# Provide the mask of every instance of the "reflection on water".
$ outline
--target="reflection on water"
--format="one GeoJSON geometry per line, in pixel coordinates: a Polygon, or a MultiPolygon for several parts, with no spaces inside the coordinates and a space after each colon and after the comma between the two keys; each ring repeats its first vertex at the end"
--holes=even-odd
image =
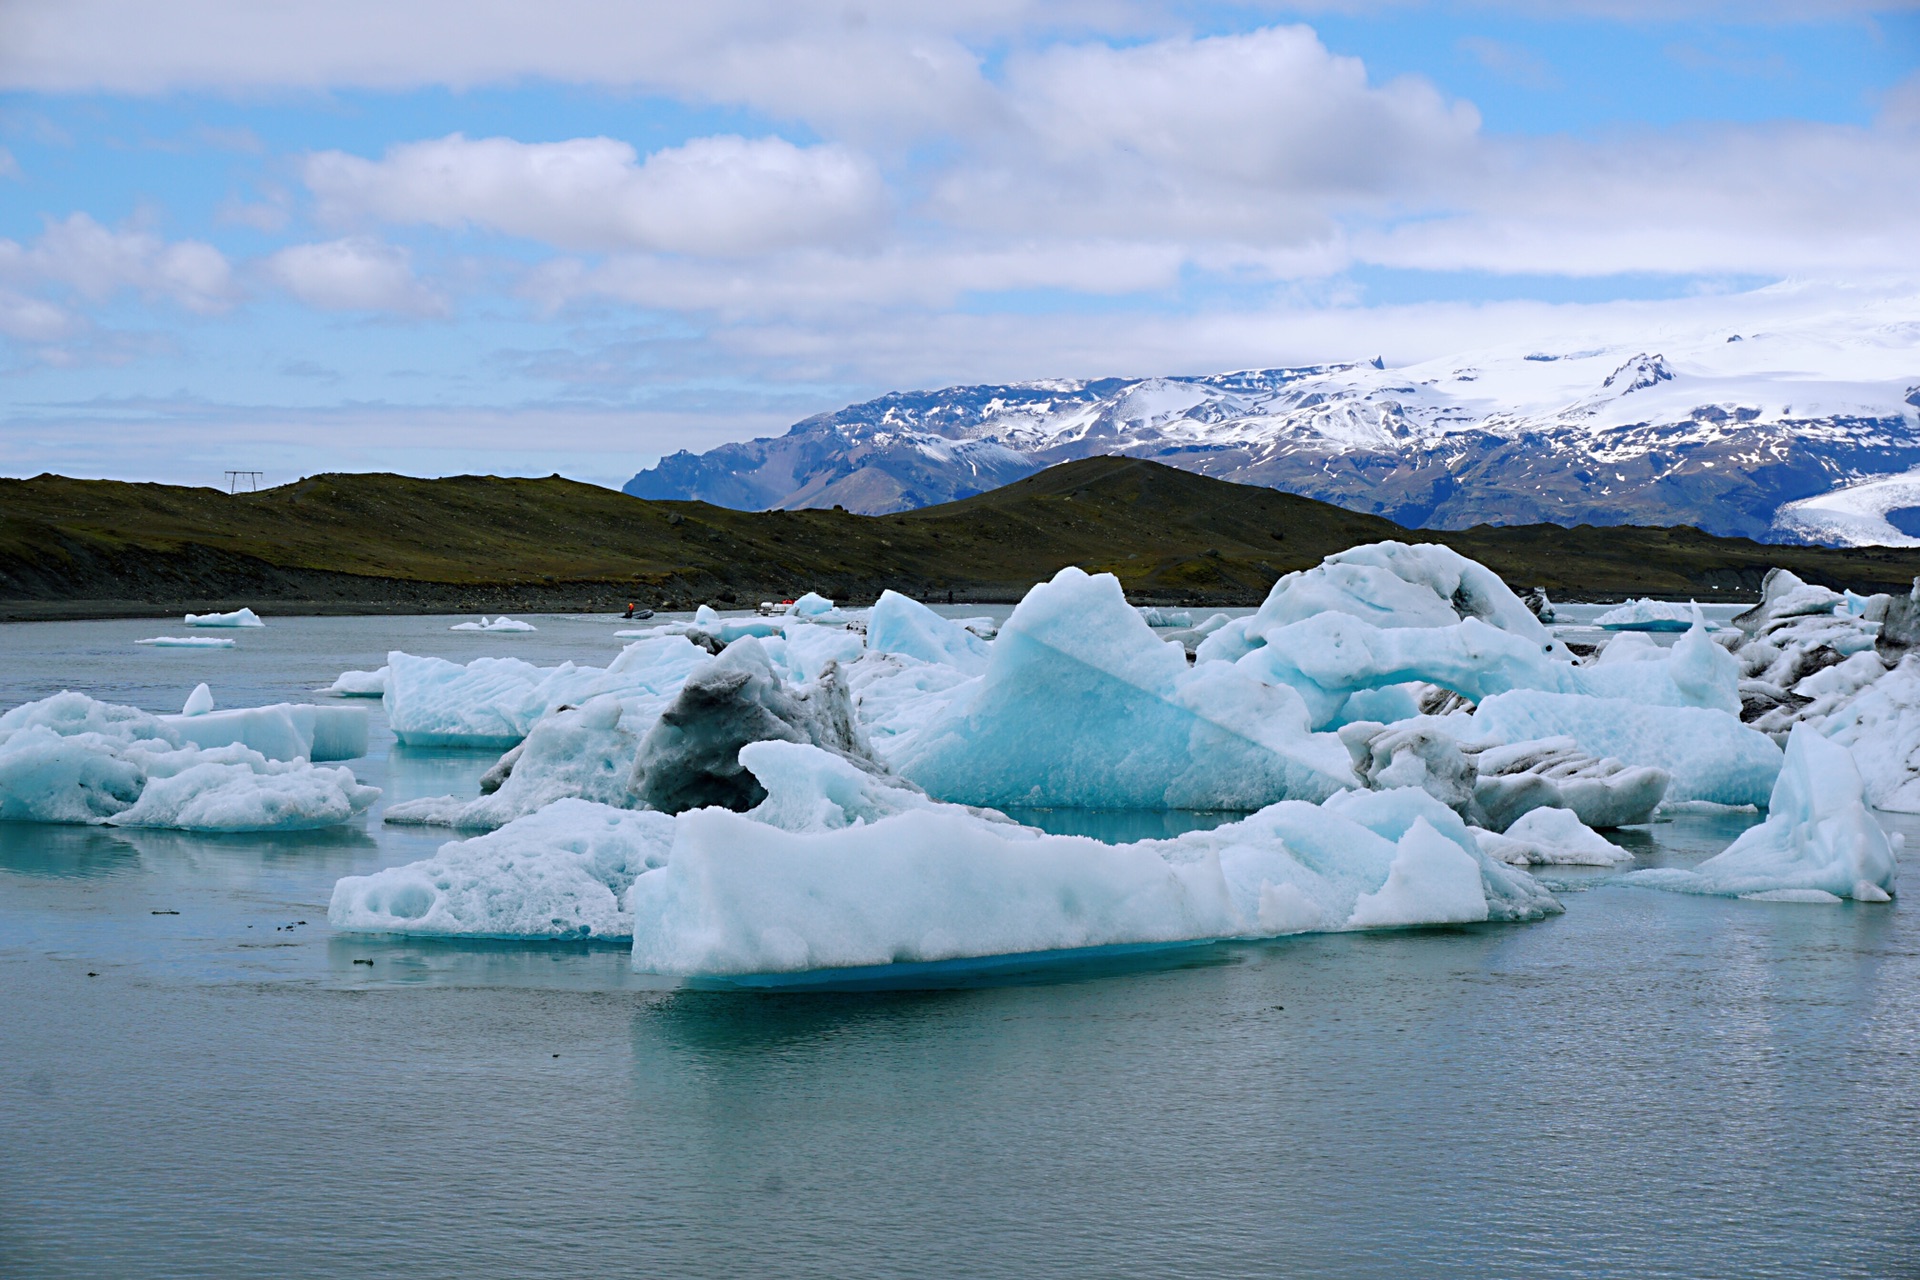
{"type": "Polygon", "coordinates": [[[1205,830],[1238,821],[1247,816],[1246,811],[1212,811],[1109,809],[1008,808],[1001,811],[1016,821],[1056,835],[1086,836],[1108,843],[1129,843],[1142,840],[1171,838],[1196,830],[1205,830]]]}

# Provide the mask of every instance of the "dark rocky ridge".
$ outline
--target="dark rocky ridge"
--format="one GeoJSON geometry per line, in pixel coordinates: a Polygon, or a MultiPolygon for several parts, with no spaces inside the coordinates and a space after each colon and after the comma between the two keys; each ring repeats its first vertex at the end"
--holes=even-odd
{"type": "Polygon", "coordinates": [[[833,510],[742,512],[696,502],[647,501],[572,481],[465,477],[429,481],[389,475],[326,475],[254,494],[49,477],[0,481],[0,619],[149,615],[253,605],[283,612],[349,613],[613,611],[629,599],[654,608],[740,607],[813,589],[845,601],[869,601],[888,586],[930,601],[1012,601],[1066,564],[1115,573],[1138,603],[1255,605],[1276,577],[1355,544],[1389,538],[1440,541],[1486,563],[1517,587],[1544,586],[1556,600],[1645,594],[1706,600],[1752,598],[1774,564],[1829,586],[1904,593],[1920,568],[1920,550],[1775,547],[1681,528],[1515,526],[1426,533],[1306,498],[1129,458],[1094,458],[1059,466],[983,495],[902,514],[866,517],[833,510]]]}

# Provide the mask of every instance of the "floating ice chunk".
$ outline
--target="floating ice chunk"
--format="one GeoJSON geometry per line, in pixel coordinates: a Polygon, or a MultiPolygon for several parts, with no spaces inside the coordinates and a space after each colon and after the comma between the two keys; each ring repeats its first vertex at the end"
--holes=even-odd
{"type": "Polygon", "coordinates": [[[1170,631],[1161,637],[1166,642],[1179,644],[1190,653],[1194,653],[1203,641],[1233,620],[1226,613],[1216,613],[1189,628],[1170,631]]]}
{"type": "Polygon", "coordinates": [[[1358,898],[1348,922],[1351,927],[1359,929],[1431,924],[1466,923],[1487,920],[1488,909],[1479,867],[1474,858],[1421,819],[1400,841],[1385,882],[1379,889],[1358,898]]]}
{"type": "Polygon", "coordinates": [[[72,823],[100,823],[221,831],[292,829],[329,825],[362,814],[380,794],[378,789],[361,786],[347,769],[316,767],[304,761],[276,762],[237,742],[208,751],[185,740],[172,724],[198,725],[213,717],[158,717],[68,692],[11,710],[0,718],[0,819],[72,823]]]}
{"type": "Polygon", "coordinates": [[[733,643],[718,657],[694,671],[639,744],[630,790],[642,804],[670,813],[712,804],[741,811],[761,802],[766,793],[740,760],[741,748],[749,743],[767,740],[809,743],[855,759],[870,760],[871,750],[856,723],[848,688],[837,667],[829,666],[817,683],[797,688],[788,687],[773,668],[760,642],[749,636],[733,643]]]}
{"type": "Polygon", "coordinates": [[[526,739],[508,752],[482,780],[480,797],[469,799],[447,796],[422,798],[390,805],[382,816],[385,823],[439,825],[478,830],[497,828],[567,797],[625,808],[637,808],[639,801],[632,788],[632,772],[640,740],[666,703],[663,698],[623,700],[604,694],[579,707],[555,712],[537,721],[526,739]]]}
{"type": "Polygon", "coordinates": [[[288,761],[303,759],[317,763],[355,759],[366,756],[368,744],[368,718],[360,707],[287,704],[213,711],[210,694],[205,712],[161,717],[183,740],[207,749],[238,743],[261,753],[270,760],[288,761]]]}
{"type": "Polygon", "coordinates": [[[463,665],[397,651],[390,653],[385,704],[389,722],[401,743],[412,746],[473,746],[504,750],[518,743],[541,717],[562,706],[578,706],[602,694],[671,696],[692,669],[709,656],[681,636],[661,636],[631,643],[606,669],[569,663],[546,669],[514,658],[480,658],[463,665]]]}
{"type": "Polygon", "coordinates": [[[1501,833],[1477,829],[1475,834],[1483,850],[1492,856],[1516,865],[1585,865],[1608,866],[1632,860],[1632,854],[1602,837],[1569,809],[1545,807],[1530,810],[1501,833]]]}
{"type": "Polygon", "coordinates": [[[347,671],[340,674],[332,685],[321,691],[343,697],[382,697],[386,693],[389,671],[388,667],[384,666],[374,671],[347,671]]]}
{"type": "MultiPolygon", "coordinates": [[[[1835,742],[1851,749],[1855,764],[1862,775],[1869,803],[1878,808],[1900,813],[1920,813],[1920,655],[1910,655],[1888,672],[1842,700],[1816,727],[1835,742]]],[[[1820,674],[1824,675],[1842,670],[1836,666],[1820,674]]]]}
{"type": "Polygon", "coordinates": [[[1815,891],[1860,901],[1885,902],[1893,895],[1897,870],[1896,849],[1866,807],[1863,782],[1848,751],[1803,724],[1791,730],[1784,764],[1770,800],[1767,821],[1745,832],[1727,850],[1689,870],[1662,868],[1630,873],[1626,882],[1677,891],[1732,896],[1767,894],[1775,901],[1808,899],[1779,897],[1785,891],[1815,891]]]}
{"type": "Polygon", "coordinates": [[[871,651],[897,654],[928,662],[953,666],[972,676],[985,670],[989,646],[958,623],[943,618],[924,605],[894,591],[885,590],[873,608],[866,633],[866,645],[871,651]]]}
{"type": "Polygon", "coordinates": [[[502,615],[490,620],[484,614],[478,622],[463,622],[449,627],[450,631],[483,632],[533,632],[538,629],[531,624],[502,615]]]}
{"type": "Polygon", "coordinates": [[[1539,650],[1563,661],[1571,656],[1494,572],[1446,547],[1433,544],[1410,545],[1391,541],[1357,547],[1328,557],[1318,567],[1280,577],[1255,615],[1225,624],[1200,645],[1200,659],[1235,661],[1260,645],[1266,632],[1327,613],[1343,614],[1385,629],[1450,627],[1469,617],[1535,644],[1539,650]]]}
{"type": "MultiPolygon", "coordinates": [[[[875,773],[834,752],[791,741],[771,739],[748,743],[739,749],[739,763],[752,774],[767,794],[749,813],[752,818],[787,831],[801,832],[837,830],[909,811],[947,808],[902,780],[875,773]]],[[[1011,824],[1011,820],[990,810],[969,810],[977,818],[1011,824]]]]}
{"type": "Polygon", "coordinates": [[[1595,758],[1567,736],[1486,746],[1472,745],[1467,754],[1477,770],[1471,816],[1477,825],[1504,832],[1524,814],[1544,807],[1570,811],[1586,826],[1605,829],[1649,822],[1666,796],[1672,780],[1668,770],[1650,766],[1629,766],[1614,758],[1595,758]]]}
{"type": "Polygon", "coordinates": [[[835,609],[835,602],[810,590],[794,601],[785,611],[790,615],[809,619],[832,613],[835,609]]]}
{"type": "Polygon", "coordinates": [[[167,648],[208,649],[228,649],[236,647],[237,642],[229,638],[207,637],[177,637],[161,636],[136,640],[136,644],[140,645],[167,648]]]}
{"type": "Polygon", "coordinates": [[[184,620],[187,626],[202,627],[254,628],[266,626],[251,608],[244,607],[236,611],[225,613],[195,614],[186,614],[184,620]]]}
{"type": "Polygon", "coordinates": [[[1338,735],[1348,747],[1358,774],[1367,787],[1378,791],[1418,787],[1464,817],[1469,815],[1474,801],[1477,769],[1452,735],[1432,725],[1360,722],[1343,726],[1338,735]]]}
{"type": "Polygon", "coordinates": [[[345,931],[508,938],[628,938],[634,931],[629,896],[634,881],[645,870],[665,864],[672,844],[674,820],[663,813],[627,811],[579,799],[563,799],[485,836],[444,844],[432,858],[364,876],[344,877],[336,883],[328,910],[331,926],[345,931]]]}
{"type": "Polygon", "coordinates": [[[1194,625],[1191,613],[1187,611],[1145,606],[1137,606],[1138,611],[1149,626],[1158,629],[1180,628],[1191,629],[1194,625]]]}
{"type": "Polygon", "coordinates": [[[179,752],[144,760],[149,776],[135,804],[105,819],[111,825],[223,832],[312,829],[339,824],[363,814],[380,795],[380,789],[361,785],[347,768],[271,761],[243,746],[234,745],[211,750],[179,752]],[[177,772],[161,773],[180,764],[177,772]]]}
{"type": "Polygon", "coordinates": [[[1116,577],[1068,568],[1029,592],[994,641],[984,673],[920,726],[874,741],[896,771],[942,799],[997,806],[1253,809],[1287,796],[1318,800],[1355,783],[1346,751],[1335,736],[1310,733],[1304,706],[1291,688],[1266,684],[1226,662],[1190,667],[1179,648],[1161,642],[1126,601],[1116,577]]]}
{"type": "Polygon", "coordinates": [[[789,683],[799,684],[818,679],[830,664],[845,666],[858,661],[866,650],[865,642],[857,632],[843,628],[820,626],[792,627],[781,634],[758,641],[771,663],[789,683]]]}
{"type": "Polygon", "coordinates": [[[786,777],[767,776],[768,805],[746,816],[709,808],[681,814],[668,865],[644,875],[633,886],[635,968],[660,973],[724,976],[783,973],[1320,930],[1536,918],[1560,908],[1538,883],[1483,856],[1459,819],[1421,792],[1368,795],[1349,809],[1284,801],[1234,824],[1169,840],[1110,846],[1081,837],[1049,835],[890,788],[806,747],[766,743],[745,750],[755,771],[774,764],[786,777]],[[761,817],[805,828],[788,831],[761,817]]]}
{"type": "Polygon", "coordinates": [[[184,704],[182,714],[188,716],[204,715],[214,709],[214,700],[208,685],[203,682],[196,686],[184,704]]]}
{"type": "Polygon", "coordinates": [[[1769,738],[1745,726],[1728,712],[1706,708],[1658,706],[1620,698],[1599,698],[1524,690],[1494,696],[1481,704],[1473,719],[1482,735],[1514,743],[1553,737],[1570,737],[1585,754],[1663,770],[1671,777],[1665,802],[1701,801],[1727,805],[1764,805],[1779,772],[1781,751],[1769,738]]]}
{"type": "Polygon", "coordinates": [[[1642,598],[1619,606],[1602,614],[1594,620],[1594,625],[1607,630],[1652,632],[1685,631],[1692,625],[1697,606],[1642,598]]]}

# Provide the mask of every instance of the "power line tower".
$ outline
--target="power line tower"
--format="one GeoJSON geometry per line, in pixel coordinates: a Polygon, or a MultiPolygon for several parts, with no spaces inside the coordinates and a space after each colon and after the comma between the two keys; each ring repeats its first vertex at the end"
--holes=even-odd
{"type": "Polygon", "coordinates": [[[243,470],[228,470],[224,473],[229,482],[229,494],[237,493],[239,484],[243,479],[248,483],[250,491],[257,491],[262,472],[243,470]]]}

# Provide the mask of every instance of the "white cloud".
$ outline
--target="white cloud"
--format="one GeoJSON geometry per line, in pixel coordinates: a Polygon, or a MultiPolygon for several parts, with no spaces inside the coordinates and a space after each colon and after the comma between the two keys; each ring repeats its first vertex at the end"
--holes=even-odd
{"type": "Polygon", "coordinates": [[[629,144],[602,136],[536,145],[499,137],[473,140],[458,135],[393,147],[377,162],[332,150],[307,157],[303,174],[325,217],[340,221],[372,216],[389,222],[481,227],[573,249],[637,248],[716,255],[750,254],[796,244],[847,243],[871,234],[885,216],[885,186],[868,159],[838,144],[800,147],[776,138],[704,137],[652,153],[641,163],[629,144]]]}
{"type": "Polygon", "coordinates": [[[102,301],[123,290],[133,290],[149,297],[166,298],[191,311],[207,314],[226,310],[236,297],[230,265],[224,255],[208,243],[190,240],[167,242],[146,230],[107,228],[85,213],[76,213],[49,225],[31,245],[0,239],[0,278],[25,283],[64,285],[91,301],[102,301]]]}
{"type": "Polygon", "coordinates": [[[0,334],[22,342],[49,343],[61,341],[74,335],[81,326],[68,311],[49,301],[0,288],[0,334]]]}
{"type": "Polygon", "coordinates": [[[369,237],[352,237],[332,241],[292,246],[269,257],[263,265],[265,275],[304,303],[325,310],[364,310],[416,315],[441,314],[447,309],[444,300],[416,280],[407,252],[369,237]]]}

